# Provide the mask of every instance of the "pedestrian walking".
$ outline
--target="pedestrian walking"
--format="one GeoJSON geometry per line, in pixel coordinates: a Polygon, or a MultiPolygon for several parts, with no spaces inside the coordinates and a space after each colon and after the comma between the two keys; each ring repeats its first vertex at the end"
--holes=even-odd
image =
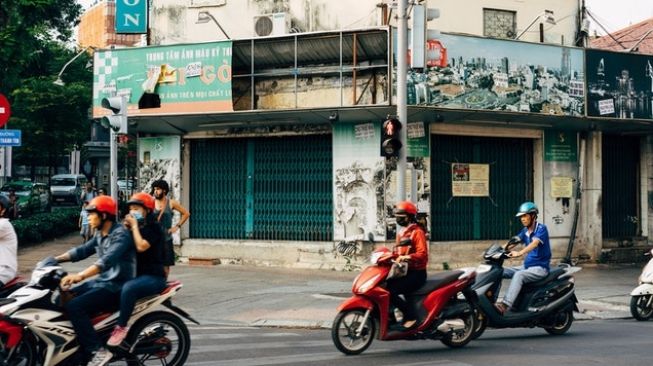
{"type": "Polygon", "coordinates": [[[190,212],[177,201],[168,197],[169,189],[169,184],[163,179],[152,182],[152,186],[155,200],[155,207],[154,214],[164,230],[166,237],[165,253],[164,266],[165,264],[166,278],[169,273],[169,266],[175,265],[175,256],[172,235],[178,231],[182,225],[186,223],[190,216],[190,212]],[[175,210],[181,214],[181,218],[177,224],[173,225],[173,215],[175,210]]]}

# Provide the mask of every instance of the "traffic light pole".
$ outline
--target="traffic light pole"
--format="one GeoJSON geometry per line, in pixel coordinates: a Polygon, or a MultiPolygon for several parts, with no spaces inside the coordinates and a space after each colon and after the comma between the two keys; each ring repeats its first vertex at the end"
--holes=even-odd
{"type": "MultiPolygon", "coordinates": [[[[407,118],[407,56],[408,48],[407,44],[408,40],[407,33],[407,0],[399,0],[397,12],[398,16],[397,73],[397,118],[406,127],[408,123],[407,118]]],[[[397,201],[403,201],[406,197],[405,176],[406,174],[407,128],[402,128],[399,132],[399,137],[401,144],[405,147],[400,149],[397,164],[397,193],[396,197],[397,201]]]]}
{"type": "Polygon", "coordinates": [[[110,130],[110,183],[110,187],[111,197],[118,203],[118,192],[117,175],[118,169],[117,134],[111,127],[110,130]]]}

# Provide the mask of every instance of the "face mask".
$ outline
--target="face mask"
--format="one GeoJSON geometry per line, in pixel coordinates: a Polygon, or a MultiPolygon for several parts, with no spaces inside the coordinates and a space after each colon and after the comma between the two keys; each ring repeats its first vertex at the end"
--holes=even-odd
{"type": "Polygon", "coordinates": [[[405,216],[396,216],[396,221],[398,225],[403,226],[403,227],[408,226],[409,222],[408,218],[405,216]]]}
{"type": "Polygon", "coordinates": [[[138,222],[140,222],[144,220],[144,218],[141,212],[137,210],[131,210],[130,213],[131,216],[135,218],[138,222]]]}

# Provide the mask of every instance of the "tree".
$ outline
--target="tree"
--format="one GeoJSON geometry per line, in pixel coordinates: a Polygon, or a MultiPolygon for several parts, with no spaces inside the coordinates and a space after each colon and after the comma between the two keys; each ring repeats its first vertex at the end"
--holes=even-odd
{"type": "Polygon", "coordinates": [[[0,91],[9,92],[15,88],[25,73],[31,74],[30,65],[42,51],[43,45],[51,41],[67,42],[72,34],[73,27],[77,24],[81,11],[81,6],[74,0],[3,0],[0,9],[0,59],[0,91]]]}

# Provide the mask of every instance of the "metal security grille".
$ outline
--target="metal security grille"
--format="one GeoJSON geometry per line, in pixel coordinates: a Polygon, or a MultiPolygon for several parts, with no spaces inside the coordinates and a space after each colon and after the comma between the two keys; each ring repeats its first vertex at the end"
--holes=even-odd
{"type": "Polygon", "coordinates": [[[431,159],[432,182],[431,233],[431,241],[446,241],[506,239],[514,235],[521,227],[515,217],[515,211],[521,203],[533,198],[533,140],[522,139],[466,137],[462,136],[433,135],[431,143],[432,154],[431,159]],[[489,164],[489,187],[490,197],[452,197],[452,177],[451,166],[452,162],[489,164]]]}
{"type": "Polygon", "coordinates": [[[604,135],[602,146],[602,180],[603,190],[602,199],[603,215],[602,230],[604,238],[612,238],[631,237],[637,235],[639,230],[638,200],[639,180],[639,139],[632,137],[623,137],[604,135]]]}
{"type": "Polygon", "coordinates": [[[192,142],[191,177],[191,208],[193,215],[191,222],[191,236],[196,238],[331,241],[333,234],[332,165],[332,144],[330,135],[311,135],[296,137],[204,140],[192,142]]]}
{"type": "Polygon", "coordinates": [[[246,185],[246,177],[247,156],[246,141],[242,139],[221,139],[219,140],[193,140],[191,144],[190,208],[192,215],[190,222],[190,236],[195,238],[245,239],[246,185]]]}

